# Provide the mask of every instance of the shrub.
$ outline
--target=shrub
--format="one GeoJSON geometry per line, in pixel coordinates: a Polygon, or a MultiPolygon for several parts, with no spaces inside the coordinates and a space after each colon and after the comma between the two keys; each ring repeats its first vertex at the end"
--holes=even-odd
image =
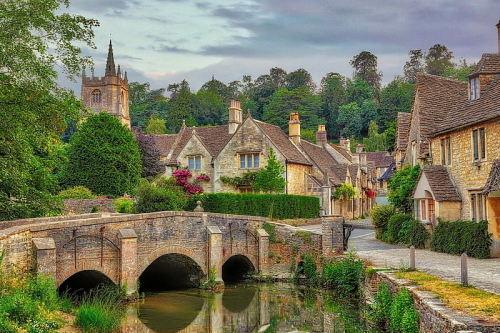
{"type": "Polygon", "coordinates": [[[371,309],[368,315],[369,320],[378,327],[384,330],[388,330],[391,309],[392,305],[392,296],[390,292],[386,282],[382,281],[379,286],[377,293],[374,294],[374,301],[372,305],[371,309]]]}
{"type": "Polygon", "coordinates": [[[136,201],[135,206],[135,211],[138,213],[144,213],[162,211],[175,211],[182,210],[187,203],[187,199],[180,188],[174,187],[159,188],[148,182],[147,180],[143,179],[138,187],[135,191],[135,197],[136,201]]]}
{"type": "Polygon", "coordinates": [[[453,222],[440,220],[431,237],[430,246],[430,250],[457,255],[465,253],[469,256],[477,258],[490,258],[490,247],[492,243],[491,235],[488,231],[488,222],[485,220],[479,222],[459,220],[453,222]]]}
{"type": "Polygon", "coordinates": [[[221,193],[212,193],[194,196],[190,199],[186,209],[191,210],[195,208],[198,200],[202,201],[202,206],[206,212],[269,217],[280,219],[307,218],[319,217],[319,199],[316,197],[279,194],[255,194],[251,193],[243,194],[221,193]]]}
{"type": "Polygon", "coordinates": [[[364,276],[363,260],[356,258],[354,253],[351,252],[341,259],[337,258],[324,264],[322,277],[324,278],[327,287],[336,289],[338,293],[344,296],[357,296],[356,292],[358,292],[364,276]]]}
{"type": "Polygon", "coordinates": [[[314,260],[313,256],[309,253],[304,256],[304,261],[301,267],[300,266],[296,274],[302,274],[308,279],[310,284],[311,283],[313,284],[317,283],[319,278],[318,273],[316,262],[314,260]]]}
{"type": "Polygon", "coordinates": [[[421,248],[421,249],[425,248],[426,241],[430,238],[430,235],[423,224],[419,221],[415,219],[413,220],[412,220],[411,224],[408,229],[409,239],[409,244],[407,245],[412,245],[416,248],[421,248]]]}
{"type": "Polygon", "coordinates": [[[383,234],[387,229],[387,225],[390,218],[395,212],[393,205],[382,205],[376,207],[372,210],[370,214],[372,219],[372,223],[376,228],[376,235],[377,239],[381,239],[383,234]]]}
{"type": "Polygon", "coordinates": [[[395,295],[390,311],[390,325],[391,331],[395,332],[410,333],[419,333],[418,319],[419,320],[418,312],[416,311],[411,293],[404,287],[395,295]]]}
{"type": "Polygon", "coordinates": [[[58,195],[60,199],[94,199],[95,197],[91,190],[83,186],[77,186],[61,191],[60,191],[58,195]]]}
{"type": "Polygon", "coordinates": [[[119,198],[118,198],[113,202],[113,206],[114,206],[116,212],[123,213],[133,213],[134,209],[134,203],[132,199],[127,195],[124,196],[119,198]]]}
{"type": "Polygon", "coordinates": [[[409,214],[413,211],[413,204],[412,194],[417,182],[420,172],[420,166],[417,165],[413,167],[406,167],[394,173],[388,184],[389,193],[388,198],[389,201],[399,212],[409,214]]]}

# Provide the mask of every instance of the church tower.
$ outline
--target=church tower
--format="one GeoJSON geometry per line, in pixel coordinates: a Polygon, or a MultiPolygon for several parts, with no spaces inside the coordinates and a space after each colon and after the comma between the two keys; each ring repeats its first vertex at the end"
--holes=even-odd
{"type": "Polygon", "coordinates": [[[128,80],[126,71],[122,76],[120,65],[116,70],[114,60],[112,43],[110,39],[105,73],[105,77],[94,77],[94,72],[92,71],[91,77],[87,77],[84,69],[82,76],[81,97],[85,106],[92,109],[94,113],[105,111],[118,118],[123,125],[130,127],[128,87],[128,80]]]}

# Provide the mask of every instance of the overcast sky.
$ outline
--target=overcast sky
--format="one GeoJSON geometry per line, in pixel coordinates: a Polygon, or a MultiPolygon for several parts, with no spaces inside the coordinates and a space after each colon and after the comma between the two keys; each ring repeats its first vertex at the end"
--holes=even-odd
{"type": "MultiPolygon", "coordinates": [[[[484,53],[498,52],[496,25],[500,18],[500,0],[494,0],[239,0],[213,0],[209,1],[175,0],[72,0],[69,12],[100,20],[100,27],[95,28],[95,50],[84,48],[82,53],[93,56],[96,76],[103,76],[110,35],[114,48],[115,63],[128,73],[129,81],[150,82],[153,88],[161,88],[186,79],[194,93],[213,76],[224,83],[242,79],[242,75],[251,75],[254,79],[263,74],[268,74],[271,67],[280,67],[289,72],[302,68],[310,72],[317,84],[327,72],[337,72],[350,78],[353,72],[348,60],[362,51],[368,51],[378,56],[378,68],[383,74],[383,83],[387,84],[397,75],[402,75],[404,63],[409,59],[408,52],[413,49],[427,50],[434,44],[442,44],[452,51],[456,62],[461,58],[474,63],[484,53]]],[[[72,85],[62,80],[63,85],[73,88],[79,96],[80,82],[72,85]]]]}

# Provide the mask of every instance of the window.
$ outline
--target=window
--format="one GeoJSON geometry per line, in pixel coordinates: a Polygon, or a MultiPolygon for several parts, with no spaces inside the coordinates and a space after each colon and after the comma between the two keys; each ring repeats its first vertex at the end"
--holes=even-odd
{"type": "Polygon", "coordinates": [[[471,204],[471,219],[474,221],[479,221],[483,220],[487,218],[485,212],[485,199],[483,194],[481,193],[472,193],[470,198],[471,204]]]}
{"type": "Polygon", "coordinates": [[[199,155],[195,155],[197,156],[188,156],[188,168],[192,170],[201,170],[201,156],[199,155]]]}
{"type": "Polygon", "coordinates": [[[469,81],[469,88],[470,100],[474,100],[479,98],[480,94],[480,90],[479,77],[474,77],[476,78],[471,78],[469,81]]]}
{"type": "Polygon", "coordinates": [[[92,91],[92,103],[101,103],[101,94],[100,90],[96,89],[92,91]]]}
{"type": "Polygon", "coordinates": [[[474,161],[477,161],[482,160],[486,158],[485,129],[483,128],[479,128],[481,129],[476,129],[472,131],[473,153],[474,161]]]}
{"type": "Polygon", "coordinates": [[[250,153],[246,154],[239,154],[240,160],[240,168],[242,169],[246,169],[259,168],[259,153],[250,153]]]}
{"type": "Polygon", "coordinates": [[[451,142],[450,137],[446,137],[446,138],[441,139],[441,164],[444,165],[450,165],[451,163],[451,142]]]}

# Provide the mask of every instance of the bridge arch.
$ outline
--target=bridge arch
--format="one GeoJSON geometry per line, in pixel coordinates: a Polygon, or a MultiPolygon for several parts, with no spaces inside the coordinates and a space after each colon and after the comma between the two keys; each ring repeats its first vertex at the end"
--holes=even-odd
{"type": "Polygon", "coordinates": [[[198,265],[202,270],[204,274],[207,274],[205,258],[204,254],[200,254],[193,251],[189,249],[173,246],[165,246],[167,247],[162,247],[152,251],[140,265],[138,268],[138,275],[140,275],[157,259],[165,255],[172,254],[180,254],[185,256],[191,259],[198,264],[198,265]]]}
{"type": "Polygon", "coordinates": [[[222,266],[222,278],[225,283],[232,283],[243,280],[249,274],[256,272],[258,267],[249,257],[242,253],[238,253],[230,256],[224,260],[224,264],[222,266]]]}
{"type": "Polygon", "coordinates": [[[85,269],[74,273],[59,283],[58,288],[60,293],[69,292],[67,293],[81,295],[88,292],[93,289],[97,288],[103,285],[116,285],[118,284],[114,281],[107,275],[100,270],[90,269],[85,269]]]}
{"type": "Polygon", "coordinates": [[[118,285],[119,283],[115,269],[112,267],[96,265],[91,263],[87,263],[83,262],[78,268],[73,267],[75,266],[68,267],[58,274],[57,275],[57,283],[59,287],[63,283],[68,279],[78,273],[88,271],[95,271],[101,274],[111,281],[113,284],[118,285]]]}

